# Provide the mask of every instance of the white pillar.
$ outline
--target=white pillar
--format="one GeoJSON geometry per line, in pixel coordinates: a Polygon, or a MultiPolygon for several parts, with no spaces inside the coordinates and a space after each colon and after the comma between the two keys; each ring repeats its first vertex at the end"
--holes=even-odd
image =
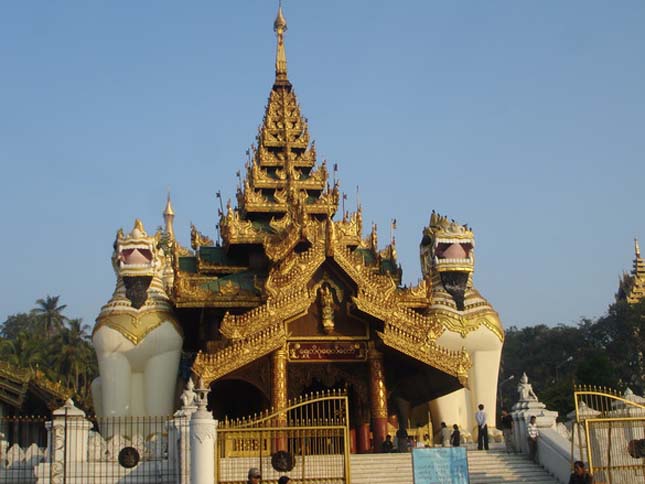
{"type": "Polygon", "coordinates": [[[85,419],[85,413],[76,407],[71,399],[68,399],[63,406],[53,411],[53,421],[48,427],[51,431],[51,443],[55,443],[60,455],[64,452],[67,462],[86,462],[88,459],[88,446],[89,432],[92,427],[92,423],[85,419]],[[62,439],[64,443],[64,449],[60,444],[62,439]]]}
{"type": "Polygon", "coordinates": [[[217,421],[213,419],[212,414],[206,409],[208,389],[202,388],[196,388],[198,409],[192,414],[190,422],[190,484],[211,484],[218,481],[215,472],[216,431],[217,425],[217,421]]]}
{"type": "Polygon", "coordinates": [[[57,483],[61,482],[65,467],[74,468],[65,464],[88,462],[88,448],[89,432],[92,426],[91,422],[85,419],[85,413],[76,407],[71,399],[68,399],[64,406],[54,411],[52,421],[46,422],[46,428],[48,432],[48,452],[47,461],[39,464],[33,469],[37,482],[45,484],[52,482],[57,483]]]}

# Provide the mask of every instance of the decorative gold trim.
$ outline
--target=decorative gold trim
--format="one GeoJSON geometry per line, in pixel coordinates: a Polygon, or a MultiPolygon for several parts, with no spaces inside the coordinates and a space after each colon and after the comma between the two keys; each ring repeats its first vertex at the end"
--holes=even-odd
{"type": "Polygon", "coordinates": [[[280,322],[243,340],[238,341],[214,354],[206,354],[200,351],[197,355],[192,367],[192,371],[197,377],[201,377],[206,385],[210,385],[213,381],[238,369],[266,355],[283,346],[287,340],[288,334],[284,328],[284,324],[280,322]]]}
{"type": "Polygon", "coordinates": [[[93,333],[94,334],[101,328],[105,326],[117,331],[136,346],[151,332],[165,322],[172,324],[180,335],[183,335],[183,331],[172,313],[167,311],[163,311],[156,309],[146,310],[139,312],[124,312],[120,311],[103,313],[97,318],[93,333]]]}
{"type": "Polygon", "coordinates": [[[377,332],[378,336],[382,339],[383,343],[428,365],[436,368],[444,372],[457,378],[462,385],[468,387],[468,373],[472,365],[470,357],[464,348],[459,351],[450,351],[436,344],[433,339],[424,334],[416,333],[411,333],[386,322],[384,332],[377,332]]]}

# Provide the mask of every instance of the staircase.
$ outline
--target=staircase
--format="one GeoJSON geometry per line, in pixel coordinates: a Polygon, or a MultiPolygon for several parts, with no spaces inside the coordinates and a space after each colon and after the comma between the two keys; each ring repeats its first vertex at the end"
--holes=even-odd
{"type": "MultiPolygon", "coordinates": [[[[520,483],[524,482],[536,484],[555,484],[559,482],[541,467],[529,461],[526,455],[518,454],[507,454],[500,448],[487,451],[467,450],[468,462],[471,484],[520,483]]],[[[351,484],[412,484],[413,480],[411,454],[407,453],[401,454],[351,454],[351,484]]]]}

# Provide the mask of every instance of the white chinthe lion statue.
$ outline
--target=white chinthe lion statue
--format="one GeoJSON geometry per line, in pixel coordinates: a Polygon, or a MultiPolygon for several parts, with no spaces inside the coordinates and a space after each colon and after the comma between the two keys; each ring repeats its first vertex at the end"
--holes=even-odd
{"type": "Polygon", "coordinates": [[[131,232],[125,236],[122,230],[117,231],[112,260],[117,279],[116,289],[108,303],[102,307],[94,328],[92,338],[98,360],[100,376],[91,384],[95,409],[98,417],[156,416],[172,415],[174,409],[176,384],[183,340],[181,328],[173,314],[173,310],[162,278],[168,262],[160,245],[161,233],[148,237],[141,221],[137,219],[131,232]]]}

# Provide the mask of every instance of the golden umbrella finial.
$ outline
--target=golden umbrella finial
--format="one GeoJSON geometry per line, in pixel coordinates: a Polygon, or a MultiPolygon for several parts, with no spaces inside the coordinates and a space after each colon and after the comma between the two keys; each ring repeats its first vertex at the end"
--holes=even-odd
{"type": "Polygon", "coordinates": [[[634,238],[635,252],[636,258],[640,258],[640,249],[639,242],[638,238],[634,238]]]}
{"type": "Polygon", "coordinates": [[[284,33],[287,29],[287,23],[283,15],[281,1],[278,10],[277,16],[274,22],[274,30],[277,36],[276,63],[275,62],[276,76],[276,80],[280,80],[287,81],[287,65],[286,54],[284,44],[284,33]]]}

